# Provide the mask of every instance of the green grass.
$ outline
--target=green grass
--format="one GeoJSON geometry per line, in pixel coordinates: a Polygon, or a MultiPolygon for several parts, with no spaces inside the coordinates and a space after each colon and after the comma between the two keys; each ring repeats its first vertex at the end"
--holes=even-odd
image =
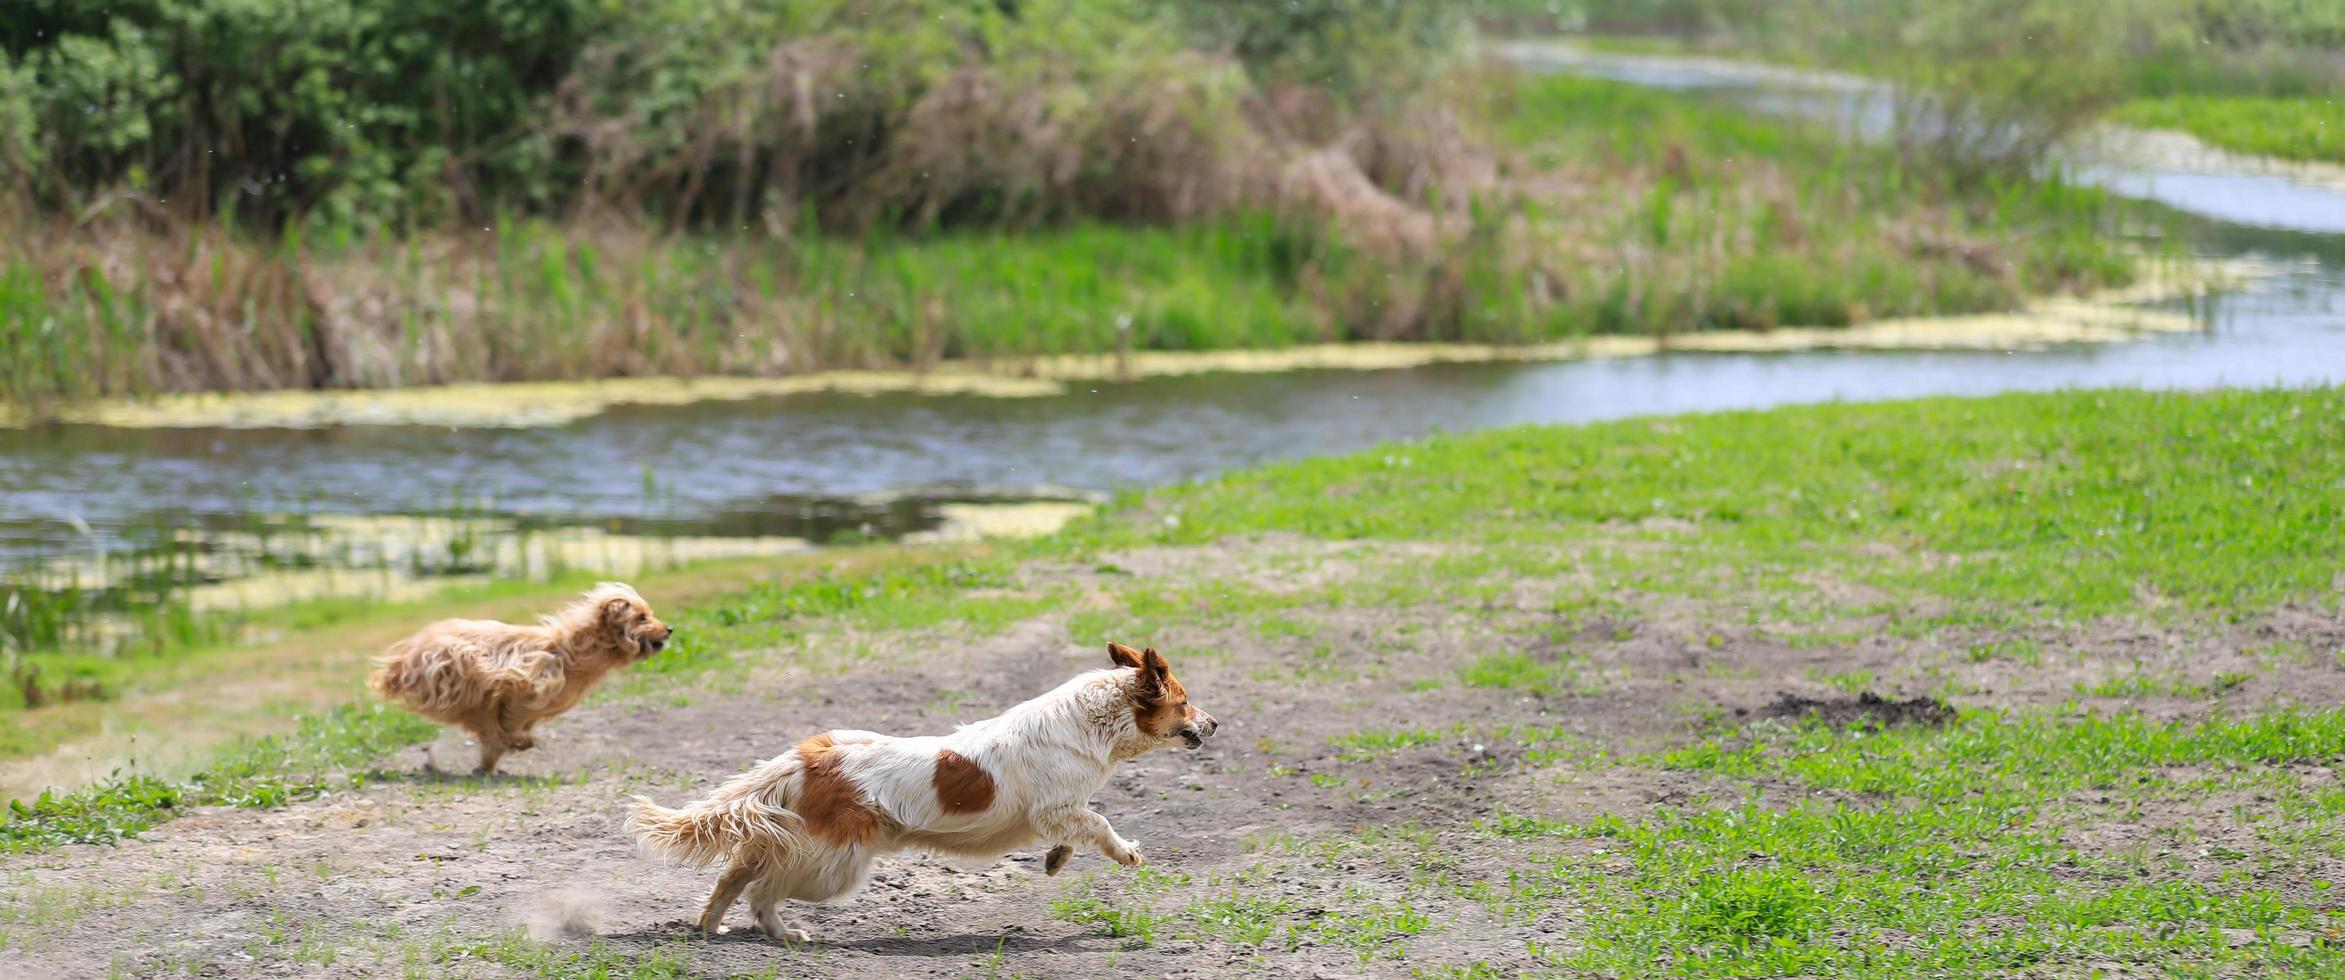
{"type": "Polygon", "coordinates": [[[1331,539],[1450,542],[1480,548],[1504,566],[1509,547],[1541,551],[1656,521],[1686,522],[1665,551],[1600,552],[1603,573],[1653,588],[1691,587],[1724,573],[1795,591],[1790,574],[1824,570],[1899,593],[1942,596],[1953,605],[1937,622],[2001,622],[2171,611],[2237,617],[2329,588],[2336,566],[2334,543],[2345,533],[2345,502],[2333,490],[2345,476],[2345,391],[2326,389],[2182,394],[2111,391],[1927,400],[1856,407],[1832,405],[1447,436],[1350,455],[1265,466],[1136,499],[1069,532],[1091,548],[1200,543],[1276,529],[1331,539]],[[1961,561],[1921,561],[1922,555],[1961,556],[1961,561]]]}
{"type": "Polygon", "coordinates": [[[1611,192],[1557,203],[1554,215],[1533,225],[1571,250],[1623,251],[1619,260],[1554,273],[1568,277],[1572,296],[1555,315],[1593,332],[1661,333],[1709,329],[1844,325],[1878,317],[2008,308],[2025,296],[2125,280],[2131,273],[2109,234],[2123,206],[2099,190],[2050,179],[1991,178],[1980,184],[1956,186],[1882,148],[1846,142],[1828,128],[1624,83],[1560,75],[1523,79],[1488,110],[1504,140],[1536,161],[1611,192]],[[1937,244],[1954,243],[1997,257],[1991,265],[1957,259],[1937,244]]]}
{"type": "MultiPolygon", "coordinates": [[[[1467,606],[1574,573],[1589,584],[1559,590],[1547,642],[1672,597],[1754,606],[1753,622],[1824,623],[1843,616],[1887,616],[1893,637],[1947,636],[1948,662],[2032,669],[2069,652],[2029,632],[2135,619],[2198,628],[2252,619],[2280,603],[2330,595],[2345,527],[2345,390],[2088,392],[1797,408],[1447,436],[1340,457],[1272,465],[1133,497],[1064,535],[1087,555],[1136,546],[1223,544],[1277,531],[1364,544],[1343,553],[1362,568],[1335,597],[1316,586],[1235,596],[1224,611],[1208,593],[1128,588],[1120,601],[1209,632],[1284,620],[1295,600],[1375,608],[1467,606]],[[1815,575],[1866,584],[1885,594],[1836,605],[1812,596],[1815,575]],[[1383,551],[1442,542],[1440,557],[1383,551]]],[[[1627,766],[1659,783],[1678,775],[1716,792],[1634,813],[1562,821],[1530,809],[1490,817],[1481,827],[1512,859],[1507,874],[1476,879],[1443,871],[1460,842],[1441,836],[1413,863],[1422,885],[1474,901],[1507,922],[1569,916],[1572,941],[1535,950],[1553,970],[1617,976],[1936,976],[2068,971],[2097,961],[2180,975],[2329,973],[2345,926],[2326,897],[2345,839],[2345,797],[2315,774],[2345,758],[2345,712],[2323,704],[2233,714],[2208,701],[2210,713],[2176,718],[2071,705],[1967,711],[1946,728],[1835,728],[1770,721],[1730,726],[1645,755],[1608,758],[1568,735],[1515,727],[1492,734],[1537,775],[1627,766]],[[2149,840],[2123,849],[2092,842],[2112,826],[2149,840]]],[[[1276,898],[1198,900],[1189,916],[1203,934],[1247,948],[1278,943],[1293,924],[1276,898]]],[[[1465,686],[1499,693],[1568,684],[1560,665],[1518,647],[1481,654],[1457,668],[1465,686]]],[[[2249,678],[2214,673],[2080,683],[2083,694],[2213,699],[2249,678]]],[[[1333,740],[1345,757],[1360,762],[1444,738],[1440,731],[1368,729],[1333,740]]],[[[1810,679],[1853,693],[1884,682],[1869,671],[1810,669],[1810,679]]],[[[1718,650],[1720,634],[1694,631],[1687,645],[1718,650]]]]}
{"type": "MultiPolygon", "coordinates": [[[[728,665],[813,656],[841,635],[878,630],[967,637],[1068,607],[1068,596],[1029,580],[1029,567],[1101,569],[1129,547],[1215,545],[1218,564],[1199,581],[1112,578],[1111,607],[1068,616],[1076,636],[1140,627],[1178,639],[1242,636],[1291,658],[1322,656],[1316,625],[1356,610],[1399,610],[1323,664],[1344,681],[1372,677],[1378,649],[1409,649],[1452,627],[1473,652],[1453,665],[1461,689],[1503,702],[1567,682],[1538,651],[1616,636],[1658,602],[1704,604],[1715,613],[1677,638],[1696,656],[1735,647],[1747,632],[1878,616],[1878,635],[1938,638],[1948,665],[2024,670],[2069,651],[2036,638],[1978,641],[1972,629],[2045,635],[2106,620],[2206,630],[2332,594],[2345,518],[2345,389],[2190,393],[2080,392],[1811,407],[1452,435],[1340,457],[1283,463],[1126,498],[1050,539],[750,588],[674,614],[689,645],[648,686],[728,665]],[[1273,569],[1245,567],[1248,537],[1277,533],[1355,544],[1283,550],[1273,569]],[[1816,597],[1818,576],[1865,584],[1878,593],[1840,602],[1816,597]],[[1257,576],[1346,564],[1279,590],[1257,576]]],[[[1407,873],[1303,900],[1244,881],[1110,870],[1072,884],[1052,912],[1134,945],[1200,938],[1261,958],[1308,946],[1426,969],[1414,938],[1447,926],[1440,910],[1471,902],[1499,923],[1568,925],[1569,942],[1529,941],[1547,969],[1605,976],[1960,976],[2079,972],[2093,963],[2182,975],[2333,973],[2344,925],[2328,895],[2345,846],[2345,797],[2322,772],[2345,759],[2345,710],[2322,704],[2176,715],[2040,702],[2001,710],[1973,707],[1943,727],[1833,728],[1812,722],[1738,721],[1714,704],[1687,705],[1694,734],[1645,749],[1599,744],[1559,718],[1459,729],[1383,726],[1334,738],[1351,767],[1469,734],[1505,751],[1455,778],[1508,780],[1508,803],[1473,826],[1372,824],[1300,840],[1283,827],[1259,831],[1258,867],[1305,860],[1332,874],[1361,860],[1390,860],[1407,873]],[[1608,784],[1680,788],[1655,802],[1542,813],[1548,788],[1609,767],[1608,784]],[[1472,872],[1474,854],[1504,854],[1503,870],[1472,872]]],[[[363,772],[368,757],[427,733],[402,715],[355,709],[233,754],[194,780],[130,782],[50,799],[4,826],[16,848],[119,837],[200,800],[274,806],[363,772]]],[[[585,969],[575,947],[521,948],[505,960],[525,970],[585,969]]],[[[2209,698],[2237,682],[2192,676],[2158,690],[2209,698]]],[[[1284,783],[1292,794],[1353,792],[1345,778],[1284,783]]],[[[1817,683],[1869,689],[1879,676],[1816,670],[1817,683]]],[[[2317,665],[2333,651],[2290,654],[2317,665]]]]}
{"type": "Polygon", "coordinates": [[[1345,758],[1354,761],[1364,761],[1418,747],[1439,744],[1455,735],[1454,731],[1423,729],[1402,729],[1398,730],[1367,730],[1336,737],[1330,740],[1335,746],[1345,750],[1345,758]]]}
{"type": "Polygon", "coordinates": [[[1670,806],[1647,818],[1605,817],[1577,824],[1507,813],[1483,824],[1485,832],[1520,841],[1593,841],[1628,858],[1628,873],[1614,873],[1579,849],[1550,852],[1500,889],[1486,886],[1481,897],[1498,908],[1534,907],[1560,898],[1597,911],[1580,949],[1552,957],[1560,966],[1603,973],[1682,975],[1928,975],[2022,970],[2084,960],[2187,965],[2189,969],[2301,970],[2332,960],[2332,950],[2287,937],[2336,930],[2320,856],[2345,843],[2345,807],[2332,790],[2303,786],[2281,766],[2331,762],[2345,753],[2345,712],[2322,710],[2193,723],[2152,721],[2137,715],[1971,713],[1945,729],[1846,730],[1755,726],[1647,760],[1645,764],[1840,793],[1849,802],[1670,806]],[[2169,873],[2155,857],[2096,854],[2075,838],[2075,826],[2138,823],[2143,805],[2187,805],[2242,788],[2281,800],[2276,813],[2248,821],[2262,842],[2232,853],[2242,872],[2204,881],[2169,873]]]}
{"type": "Polygon", "coordinates": [[[2215,146],[2235,151],[2291,159],[2345,163],[2345,108],[2334,98],[2316,95],[2279,97],[2211,95],[2179,95],[2133,101],[2118,109],[2116,120],[2136,126],[2183,130],[2215,146]]]}
{"type": "Polygon", "coordinates": [[[2051,828],[1986,807],[1838,807],[1808,804],[1778,809],[1744,807],[1667,809],[1644,820],[1606,819],[1578,826],[1519,820],[1494,824],[1491,831],[1511,838],[1587,840],[1621,851],[1630,867],[1618,874],[1571,855],[1535,859],[1500,901],[1568,900],[1592,910],[1590,926],[1574,952],[1551,951],[1558,966],[1610,975],[1743,976],[1785,975],[1856,976],[1995,975],[2091,960],[2182,968],[2305,969],[2334,957],[2317,945],[2302,949],[2283,941],[2277,931],[2325,928],[2327,912],[2253,885],[2141,879],[2121,871],[2092,868],[2051,828]],[[2249,941],[2235,944],[2225,929],[2248,930],[2249,941]]]}
{"type": "Polygon", "coordinates": [[[1458,671],[1460,679],[1467,687],[1516,690],[1544,697],[1572,691],[1578,683],[1578,673],[1569,661],[1535,657],[1520,653],[1489,654],[1458,671]]]}
{"type": "Polygon", "coordinates": [[[1893,729],[1860,737],[1824,728],[1804,728],[1789,738],[1745,742],[1715,738],[1662,754],[1656,761],[1663,766],[1796,781],[1821,788],[1945,801],[2040,800],[2083,791],[2170,789],[2195,782],[2172,774],[2186,767],[2316,764],[2345,755],[2345,711],[2281,711],[2253,717],[2200,722],[2154,721],[2136,713],[2063,715],[1975,713],[1944,729],[1893,729]]]}
{"type": "Polygon", "coordinates": [[[92,786],[62,794],[46,791],[33,801],[10,801],[7,821],[0,824],[0,851],[15,852],[69,843],[112,843],[195,806],[222,805],[264,809],[276,808],[365,780],[364,767],[391,750],[432,737],[438,726],[384,705],[359,703],[303,720],[294,734],[245,742],[222,754],[212,765],[185,781],[170,781],[149,774],[119,772],[92,786]]]}

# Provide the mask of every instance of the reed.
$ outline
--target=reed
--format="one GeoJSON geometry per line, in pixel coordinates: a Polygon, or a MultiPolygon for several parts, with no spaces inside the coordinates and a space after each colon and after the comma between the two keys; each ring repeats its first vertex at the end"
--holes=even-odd
{"type": "Polygon", "coordinates": [[[1963,183],[1816,128],[1608,82],[1495,74],[1476,79],[1463,128],[1489,150],[1493,178],[1460,199],[1354,198],[1339,183],[1318,209],[1251,210],[1164,227],[1079,223],[1014,231],[875,232],[857,237],[680,234],[515,218],[461,235],[311,234],[267,241],[211,227],[168,235],[126,226],[33,229],[0,249],[0,398],[21,405],[159,391],[342,388],[655,375],[769,375],[836,367],[924,367],[946,358],[994,359],[1152,349],[1264,348],[1350,339],[1521,342],[1582,335],[1856,323],[1869,317],[2007,308],[2025,296],[2121,281],[2128,272],[2110,232],[2125,216],[2106,195],[2053,178],[2000,177],[1963,183]],[[1375,231],[1422,218],[1422,235],[1380,240],[1375,231]]]}

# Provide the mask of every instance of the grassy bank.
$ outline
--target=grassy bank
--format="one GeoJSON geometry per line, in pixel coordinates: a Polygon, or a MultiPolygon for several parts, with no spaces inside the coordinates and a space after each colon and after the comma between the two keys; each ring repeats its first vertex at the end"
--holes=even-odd
{"type": "MultiPolygon", "coordinates": [[[[1801,408],[1463,435],[1257,469],[1141,496],[1051,539],[886,569],[780,581],[690,605],[675,617],[693,643],[612,693],[690,710],[718,678],[756,692],[758,670],[843,671],[865,656],[916,671],[941,638],[972,645],[1040,616],[1087,646],[1096,635],[1147,636],[1217,678],[1213,704],[1284,703],[1311,690],[1360,701],[1329,733],[1257,705],[1243,745],[1196,780],[1267,780],[1283,797],[1237,850],[1241,867],[1076,881],[1054,911],[1139,955],[1175,936],[1239,958],[1356,950],[1363,970],[1481,976],[1533,968],[1641,975],[1923,975],[2131,968],[2215,972],[2330,971],[2340,958],[2329,888],[2345,841],[2345,807],[2323,775],[2345,755],[2345,719],[2334,706],[2334,603],[2345,392],[2317,390],[2195,393],[2092,392],[1801,408]],[[1858,691],[1945,700],[1952,708],[1887,725],[1828,697],[1858,691]],[[1785,689],[1826,697],[1819,710],[1734,712],[1785,689]],[[1376,889],[1324,888],[1308,907],[1284,882],[1334,873],[1376,889]],[[1442,947],[1443,933],[1509,936],[1506,946],[1442,947]],[[1436,773],[1474,803],[1415,789],[1436,773]]],[[[356,709],[290,739],[236,752],[210,774],[182,785],[126,779],[48,800],[5,825],[19,848],[112,836],[201,801],[266,806],[372,771],[368,759],[425,733],[400,717],[356,709]],[[278,760],[255,785],[254,751],[278,760]]],[[[660,966],[729,949],[629,939],[613,962],[660,966]]],[[[518,941],[510,955],[563,960],[584,946],[518,941]]]]}
{"type": "Polygon", "coordinates": [[[217,230],[163,235],[126,226],[28,231],[0,262],[0,398],[26,405],[159,391],[335,388],[652,375],[770,375],[836,367],[927,366],[947,357],[1004,360],[1064,353],[1255,348],[1358,339],[1521,342],[1600,334],[1841,325],[1887,316],[2008,309],[2027,296],[2123,281],[2132,273],[2111,236],[2124,217],[2106,195],[2054,181],[2015,179],[1959,184],[1795,122],[1757,119],[1688,99],[1611,83],[1492,74],[1465,86],[1469,133],[1490,155],[1483,188],[1469,199],[1418,203],[1345,183],[1335,163],[1295,171],[1334,214],[1251,212],[1162,227],[1099,224],[856,238],[637,233],[531,221],[500,223],[475,233],[401,236],[319,233],[271,241],[217,230]]]}
{"type": "Polygon", "coordinates": [[[2333,54],[2345,36],[2345,17],[2321,5],[2278,2],[2200,4],[2166,0],[2086,0],[2074,3],[2033,0],[1907,0],[1885,3],[1814,0],[1758,5],[1700,0],[1589,0],[1560,4],[1490,0],[1479,7],[1492,30],[1528,34],[1587,33],[1595,43],[1644,51],[1722,53],[1838,68],[1897,81],[1979,122],[2008,122],[2065,132],[2101,116],[2134,125],[2181,130],[2224,149],[2298,160],[2340,160],[2338,97],[2345,96],[2345,63],[2333,54]]]}
{"type": "Polygon", "coordinates": [[[2334,97],[2312,96],[2293,97],[2201,95],[2136,100],[2123,105],[2113,118],[2132,125],[2185,131],[2214,146],[2239,152],[2298,160],[2345,162],[2345,110],[2334,97]]]}

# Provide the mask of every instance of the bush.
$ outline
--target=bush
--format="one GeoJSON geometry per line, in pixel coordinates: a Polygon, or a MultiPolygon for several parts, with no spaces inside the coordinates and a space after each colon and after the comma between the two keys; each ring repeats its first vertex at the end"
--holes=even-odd
{"type": "Polygon", "coordinates": [[[133,0],[105,6],[50,0],[0,6],[0,177],[50,210],[118,207],[171,218],[222,215],[271,231],[300,216],[327,226],[482,224],[507,215],[618,216],[669,225],[783,231],[808,214],[834,229],[965,224],[1012,225],[1077,218],[1177,220],[1266,196],[1279,162],[1248,123],[1255,80],[1327,91],[1337,107],[1401,102],[1462,36],[1463,19],[1437,0],[1273,4],[1152,0],[656,0],[627,4],[577,0],[133,0]]]}
{"type": "Polygon", "coordinates": [[[55,0],[0,6],[0,32],[17,67],[0,78],[0,164],[41,203],[66,206],[93,194],[128,188],[185,214],[229,213],[272,224],[290,214],[449,216],[484,202],[540,199],[553,189],[542,152],[523,138],[536,97],[569,72],[592,18],[587,0],[488,0],[424,3],[395,0],[131,0],[101,5],[55,0]],[[30,138],[7,144],[11,108],[30,118],[30,138]]]}
{"type": "Polygon", "coordinates": [[[1183,21],[1191,36],[1210,49],[1232,53],[1263,81],[1318,86],[1349,98],[1408,92],[1428,78],[1442,63],[1441,55],[1458,50],[1470,26],[1467,14],[1473,5],[1441,0],[1292,0],[1268,4],[1259,0],[1155,0],[1183,21]]]}
{"type": "Polygon", "coordinates": [[[1076,217],[1176,219],[1219,208],[1244,188],[1232,168],[1247,157],[1236,110],[1246,79],[1231,66],[1190,50],[1126,0],[1021,0],[997,3],[831,0],[783,5],[717,4],[674,0],[626,8],[556,96],[551,117],[555,136],[576,148],[583,207],[659,213],[673,222],[785,228],[805,206],[832,228],[860,229],[874,225],[1019,224],[1076,217]]]}
{"type": "Polygon", "coordinates": [[[1903,25],[1892,36],[1899,40],[1899,57],[1883,61],[1901,92],[1896,105],[1895,138],[1910,159],[1949,167],[1959,176],[2018,171],[2041,162],[2055,146],[2095,120],[2122,97],[2123,35],[2112,27],[2118,20],[2119,0],[1922,0],[1900,14],[1893,3],[1871,7],[1874,16],[1896,16],[1903,25]]]}

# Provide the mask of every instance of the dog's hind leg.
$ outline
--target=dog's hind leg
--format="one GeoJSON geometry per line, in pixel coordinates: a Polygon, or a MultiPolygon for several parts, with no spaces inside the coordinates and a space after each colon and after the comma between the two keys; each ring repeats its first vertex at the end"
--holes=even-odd
{"type": "Polygon", "coordinates": [[[698,928],[702,933],[715,934],[720,930],[725,914],[748,886],[758,878],[761,868],[751,862],[735,861],[719,879],[699,919],[698,928]]]}
{"type": "Polygon", "coordinates": [[[811,933],[801,926],[785,925],[779,913],[780,900],[760,901],[760,897],[753,897],[753,908],[760,930],[770,938],[788,942],[811,942],[811,933]]]}

